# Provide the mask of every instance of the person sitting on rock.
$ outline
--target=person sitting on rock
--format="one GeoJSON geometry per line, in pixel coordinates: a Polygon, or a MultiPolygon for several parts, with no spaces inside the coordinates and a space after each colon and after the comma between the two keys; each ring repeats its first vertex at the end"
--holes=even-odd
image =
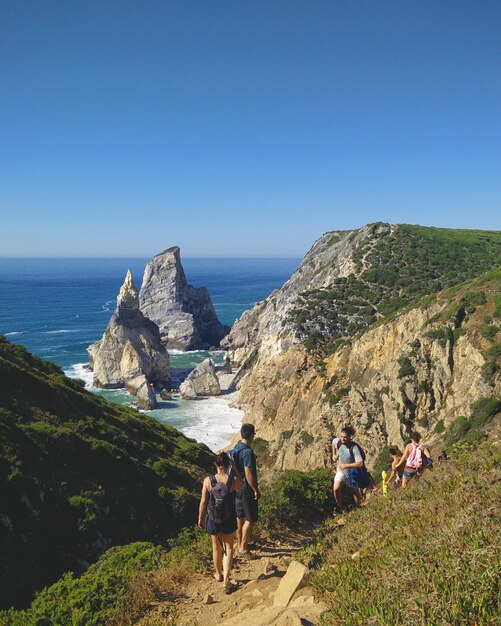
{"type": "Polygon", "coordinates": [[[228,454],[224,452],[216,455],[214,463],[216,474],[208,476],[204,479],[199,507],[198,526],[211,534],[213,559],[215,572],[213,577],[219,582],[223,582],[225,593],[231,593],[230,572],[232,568],[234,536],[237,526],[234,492],[244,486],[234,462],[228,454]]]}

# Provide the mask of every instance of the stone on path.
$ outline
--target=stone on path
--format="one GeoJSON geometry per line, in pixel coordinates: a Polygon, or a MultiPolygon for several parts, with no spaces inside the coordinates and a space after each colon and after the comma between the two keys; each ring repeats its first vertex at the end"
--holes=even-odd
{"type": "Polygon", "coordinates": [[[274,598],[274,605],[279,606],[286,607],[297,589],[299,588],[307,572],[306,566],[296,561],[292,561],[289,566],[285,575],[282,579],[274,598]]]}
{"type": "Polygon", "coordinates": [[[302,626],[303,622],[298,614],[295,610],[289,608],[278,617],[270,626],[302,626]]]}
{"type": "Polygon", "coordinates": [[[209,605],[210,604],[214,604],[215,602],[214,598],[208,593],[207,592],[204,596],[203,601],[202,599],[203,604],[209,605]]]}

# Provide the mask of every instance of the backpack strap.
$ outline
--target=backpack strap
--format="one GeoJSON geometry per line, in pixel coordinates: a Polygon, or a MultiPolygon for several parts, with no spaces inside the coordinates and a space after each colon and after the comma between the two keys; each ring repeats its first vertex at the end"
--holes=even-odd
{"type": "Polygon", "coordinates": [[[251,449],[251,447],[247,444],[242,444],[240,448],[233,453],[233,457],[239,473],[242,474],[242,468],[239,463],[238,458],[239,460],[239,454],[242,450],[247,449],[251,449]]]}
{"type": "Polygon", "coordinates": [[[351,460],[352,463],[356,463],[353,451],[353,447],[356,446],[358,449],[361,455],[363,461],[365,464],[365,456],[361,448],[356,442],[352,441],[351,441],[347,444],[342,444],[341,440],[339,440],[336,445],[337,445],[338,452],[341,446],[341,445],[345,445],[349,451],[351,460]]]}

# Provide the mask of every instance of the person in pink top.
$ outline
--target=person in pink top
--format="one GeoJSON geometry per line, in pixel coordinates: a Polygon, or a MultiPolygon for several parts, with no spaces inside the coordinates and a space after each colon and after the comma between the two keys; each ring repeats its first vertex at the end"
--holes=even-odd
{"type": "Polygon", "coordinates": [[[418,432],[413,432],[411,435],[411,441],[406,446],[403,454],[398,463],[398,467],[405,463],[402,480],[402,488],[405,488],[409,481],[416,476],[420,475],[423,468],[423,456],[431,460],[431,455],[428,449],[420,443],[421,437],[418,432]]]}

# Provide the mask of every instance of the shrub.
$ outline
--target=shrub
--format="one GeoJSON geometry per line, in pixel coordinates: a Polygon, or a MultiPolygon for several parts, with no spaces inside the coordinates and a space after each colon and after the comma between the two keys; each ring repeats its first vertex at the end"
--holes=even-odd
{"type": "Polygon", "coordinates": [[[465,436],[472,427],[472,425],[469,419],[463,416],[461,416],[452,422],[448,429],[445,439],[446,443],[450,446],[464,439],[465,436]]]}
{"type": "Polygon", "coordinates": [[[265,528],[269,529],[282,526],[294,528],[306,522],[321,520],[331,513],[333,505],[332,484],[332,472],[327,469],[318,469],[307,472],[303,472],[296,470],[286,470],[273,482],[263,487],[263,497],[261,501],[260,516],[260,524],[265,528]]]}
{"type": "Polygon", "coordinates": [[[408,357],[401,357],[397,360],[400,365],[398,376],[401,379],[415,374],[415,369],[408,357]]]}
{"type": "Polygon", "coordinates": [[[438,421],[435,426],[434,431],[439,434],[443,433],[446,429],[445,427],[444,420],[442,419],[438,421]]]}

